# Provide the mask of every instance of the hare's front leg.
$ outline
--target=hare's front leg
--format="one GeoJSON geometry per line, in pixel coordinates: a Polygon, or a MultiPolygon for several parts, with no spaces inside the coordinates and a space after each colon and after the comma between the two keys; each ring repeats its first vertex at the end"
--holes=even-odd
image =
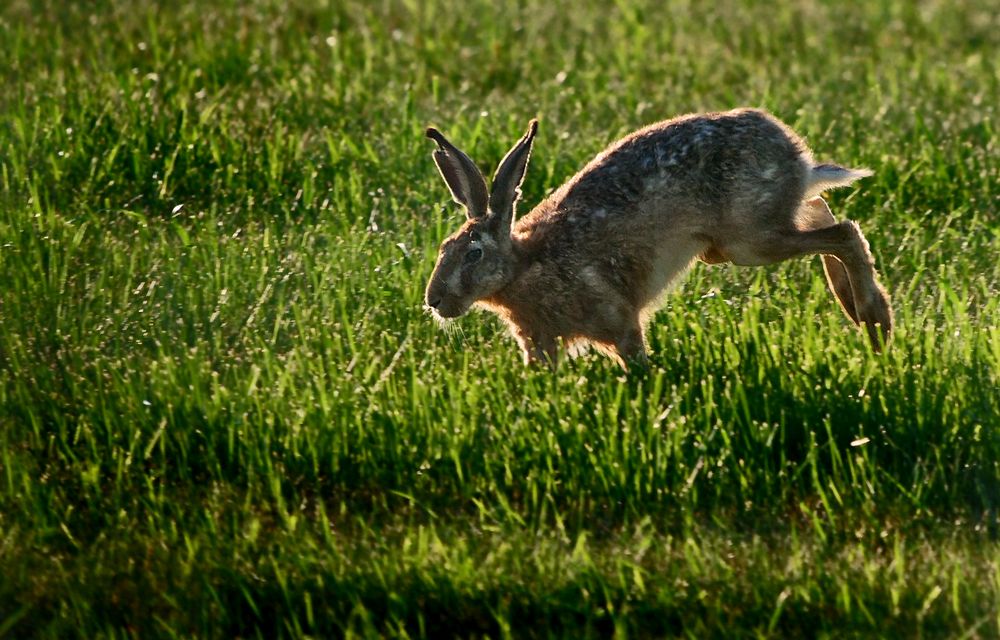
{"type": "Polygon", "coordinates": [[[557,339],[523,333],[519,330],[515,330],[514,335],[522,351],[524,364],[529,365],[539,363],[543,363],[554,369],[558,362],[558,344],[557,339]]]}
{"type": "Polygon", "coordinates": [[[616,341],[614,345],[614,350],[621,365],[627,370],[636,367],[641,368],[647,366],[648,360],[645,343],[640,323],[636,320],[616,341]]]}

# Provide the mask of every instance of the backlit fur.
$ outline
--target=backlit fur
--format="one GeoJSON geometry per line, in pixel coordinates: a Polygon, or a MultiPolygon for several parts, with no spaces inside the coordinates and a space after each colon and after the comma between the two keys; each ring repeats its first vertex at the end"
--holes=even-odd
{"type": "Polygon", "coordinates": [[[434,157],[457,202],[466,206],[470,219],[442,245],[440,256],[427,288],[426,302],[440,317],[460,317],[475,303],[496,313],[507,322],[527,361],[539,359],[555,363],[559,345],[592,344],[624,363],[645,359],[644,326],[665,290],[698,259],[711,264],[764,265],[800,255],[823,254],[829,286],[849,318],[866,329],[876,351],[886,344],[892,327],[892,313],[886,293],[877,280],[867,242],[855,222],[838,222],[818,194],[821,189],[844,186],[872,172],[815,163],[801,138],[774,117],[760,110],[742,109],[721,113],[687,115],[648,126],[611,144],[565,184],[513,225],[513,210],[534,137],[536,123],[500,164],[485,212],[485,181],[472,162],[432,128],[427,134],[440,144],[434,157]],[[470,252],[481,248],[482,258],[470,264],[470,252]]]}

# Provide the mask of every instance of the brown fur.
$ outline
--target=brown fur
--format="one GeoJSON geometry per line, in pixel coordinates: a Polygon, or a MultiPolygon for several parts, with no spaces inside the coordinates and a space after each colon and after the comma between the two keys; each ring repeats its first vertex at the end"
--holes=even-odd
{"type": "Polygon", "coordinates": [[[822,254],[828,283],[849,319],[865,328],[876,351],[888,341],[893,321],[887,294],[877,280],[867,242],[855,222],[837,223],[818,190],[846,185],[871,172],[815,163],[803,141],[785,125],[762,110],[742,109],[723,113],[689,115],[651,125],[612,144],[548,198],[513,225],[514,209],[537,127],[536,121],[502,161],[487,198],[484,178],[471,160],[432,128],[427,135],[439,143],[434,158],[456,201],[467,208],[468,220],[458,232],[445,241],[426,293],[426,303],[442,318],[458,317],[476,303],[498,314],[509,326],[527,361],[555,361],[560,344],[590,343],[624,363],[645,359],[643,326],[664,291],[697,259],[712,264],[764,265],[801,255],[822,254]]]}

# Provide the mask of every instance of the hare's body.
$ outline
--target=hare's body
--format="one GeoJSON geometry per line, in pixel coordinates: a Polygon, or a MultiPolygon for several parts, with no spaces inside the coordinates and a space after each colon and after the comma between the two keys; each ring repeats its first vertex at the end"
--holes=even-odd
{"type": "Polygon", "coordinates": [[[708,263],[766,264],[808,252],[836,255],[824,259],[831,288],[852,320],[866,324],[875,347],[885,339],[892,323],[887,298],[875,279],[867,243],[854,223],[837,224],[823,201],[815,196],[823,189],[847,184],[870,173],[814,163],[801,138],[765,112],[744,109],[725,113],[692,115],[654,124],[617,141],[511,228],[514,205],[529,153],[535,125],[501,165],[491,195],[461,192],[478,179],[469,167],[450,171],[441,164],[460,152],[440,137],[436,159],[457,200],[469,207],[470,221],[444,245],[441,259],[428,288],[427,302],[443,316],[459,315],[475,301],[498,313],[511,327],[527,358],[554,358],[558,342],[587,341],[624,360],[644,357],[643,324],[664,290],[699,257],[708,263]],[[448,257],[449,247],[465,254],[460,265],[448,257]],[[453,312],[442,304],[455,299],[453,312]],[[508,160],[520,164],[505,171],[508,160]],[[492,263],[485,263],[484,252],[491,254],[492,263]],[[506,198],[497,206],[497,191],[506,198]]]}

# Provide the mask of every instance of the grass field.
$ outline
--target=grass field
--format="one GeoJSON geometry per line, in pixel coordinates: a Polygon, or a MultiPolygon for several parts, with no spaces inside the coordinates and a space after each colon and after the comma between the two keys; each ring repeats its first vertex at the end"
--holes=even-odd
{"type": "Polygon", "coordinates": [[[987,0],[843,2],[555,2],[276,0],[198,2],[7,0],[0,16],[0,637],[443,637],[781,637],[850,636],[987,638],[1000,636],[1000,149],[998,143],[1000,16],[987,0]],[[829,196],[835,214],[860,221],[893,299],[899,328],[886,355],[873,355],[827,294],[818,258],[761,269],[696,266],[652,321],[650,369],[626,376],[613,362],[590,354],[553,371],[522,367],[516,346],[493,316],[476,312],[443,332],[421,308],[438,243],[462,221],[433,165],[423,128],[435,123],[490,171],[532,116],[542,121],[520,208],[523,213],[613,139],[641,125],[682,112],[764,106],[805,136],[819,159],[873,168],[877,175],[829,196]]]}

